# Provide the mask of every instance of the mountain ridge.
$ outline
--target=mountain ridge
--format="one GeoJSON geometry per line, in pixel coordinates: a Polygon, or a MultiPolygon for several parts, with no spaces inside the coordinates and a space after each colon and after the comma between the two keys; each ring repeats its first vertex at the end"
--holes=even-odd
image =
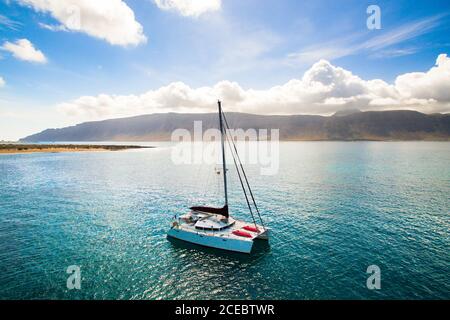
{"type": "MultiPolygon", "coordinates": [[[[369,111],[329,116],[309,115],[260,115],[245,113],[230,112],[225,114],[231,127],[245,129],[280,129],[280,140],[341,140],[345,141],[364,140],[450,140],[450,114],[426,114],[410,110],[393,110],[391,111],[369,111]]],[[[97,141],[170,141],[172,132],[176,129],[188,129],[192,134],[194,121],[202,121],[203,130],[217,127],[217,113],[157,113],[123,118],[85,122],[72,126],[56,129],[47,129],[38,133],[22,138],[20,142],[97,141]]]]}

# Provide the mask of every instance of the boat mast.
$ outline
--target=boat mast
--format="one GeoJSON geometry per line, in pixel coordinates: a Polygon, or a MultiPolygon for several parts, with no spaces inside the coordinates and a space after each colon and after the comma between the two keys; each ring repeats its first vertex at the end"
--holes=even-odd
{"type": "Polygon", "coordinates": [[[221,135],[221,142],[222,156],[223,172],[224,184],[225,202],[225,206],[228,206],[227,183],[226,172],[225,149],[224,144],[224,129],[223,125],[222,112],[221,102],[219,99],[218,103],[219,117],[219,124],[221,135]]]}

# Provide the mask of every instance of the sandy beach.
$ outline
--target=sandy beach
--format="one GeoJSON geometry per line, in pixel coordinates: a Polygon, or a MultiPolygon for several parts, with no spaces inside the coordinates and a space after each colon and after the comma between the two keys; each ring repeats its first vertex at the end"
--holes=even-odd
{"type": "Polygon", "coordinates": [[[84,145],[60,144],[62,145],[54,144],[0,144],[0,154],[32,153],[40,152],[45,153],[74,152],[97,151],[116,151],[133,149],[152,148],[152,147],[139,146],[131,145],[84,145]]]}

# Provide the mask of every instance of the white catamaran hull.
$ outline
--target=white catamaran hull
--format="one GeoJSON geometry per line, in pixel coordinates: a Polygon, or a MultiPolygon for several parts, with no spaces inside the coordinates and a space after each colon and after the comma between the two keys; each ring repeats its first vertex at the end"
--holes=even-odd
{"type": "Polygon", "coordinates": [[[249,239],[237,239],[221,237],[213,236],[201,232],[197,233],[192,232],[183,230],[179,228],[173,228],[168,232],[168,236],[181,240],[192,243],[208,247],[244,253],[250,253],[252,249],[253,244],[253,240],[249,239]]]}

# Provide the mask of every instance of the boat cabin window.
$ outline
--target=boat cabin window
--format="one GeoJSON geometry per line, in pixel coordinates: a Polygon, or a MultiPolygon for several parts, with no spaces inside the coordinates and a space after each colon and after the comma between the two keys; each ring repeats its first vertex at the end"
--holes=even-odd
{"type": "Polygon", "coordinates": [[[195,226],[195,228],[199,230],[212,231],[220,231],[225,229],[229,227],[227,224],[226,226],[220,227],[205,227],[195,226]]]}

